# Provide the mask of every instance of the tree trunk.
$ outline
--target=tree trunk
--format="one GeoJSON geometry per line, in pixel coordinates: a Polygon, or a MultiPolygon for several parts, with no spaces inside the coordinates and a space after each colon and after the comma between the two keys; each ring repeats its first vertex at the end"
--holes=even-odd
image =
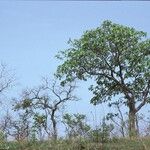
{"type": "Polygon", "coordinates": [[[55,110],[53,110],[51,115],[51,119],[52,123],[53,131],[52,135],[54,140],[57,140],[57,129],[56,125],[57,125],[55,118],[55,110]]]}
{"type": "Polygon", "coordinates": [[[135,106],[133,103],[129,108],[129,137],[132,138],[138,137],[137,136],[136,123],[136,115],[135,106]]]}
{"type": "Polygon", "coordinates": [[[121,122],[121,132],[123,137],[125,137],[124,126],[124,122],[121,122]]]}
{"type": "Polygon", "coordinates": [[[54,118],[53,123],[53,136],[54,140],[57,140],[57,135],[56,122],[54,118]]]}
{"type": "Polygon", "coordinates": [[[139,136],[139,120],[137,114],[136,117],[136,124],[137,132],[137,136],[139,136]]]}

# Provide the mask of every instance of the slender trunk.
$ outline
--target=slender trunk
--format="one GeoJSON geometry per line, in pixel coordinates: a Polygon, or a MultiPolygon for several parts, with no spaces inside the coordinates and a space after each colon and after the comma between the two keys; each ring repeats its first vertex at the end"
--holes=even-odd
{"type": "Polygon", "coordinates": [[[136,117],[136,124],[137,132],[137,136],[139,136],[139,122],[137,114],[136,117]]]}
{"type": "Polygon", "coordinates": [[[120,115],[121,123],[120,121],[121,126],[120,124],[122,136],[125,137],[125,133],[124,130],[125,124],[123,115],[119,106],[118,104],[117,107],[117,108],[120,115]]]}
{"type": "Polygon", "coordinates": [[[121,132],[123,137],[125,137],[124,126],[124,122],[122,122],[121,125],[121,132]]]}
{"type": "Polygon", "coordinates": [[[54,140],[57,140],[57,129],[56,125],[57,125],[55,118],[55,110],[53,110],[51,115],[51,119],[52,123],[53,131],[52,135],[54,140]]]}
{"type": "Polygon", "coordinates": [[[129,108],[129,137],[131,138],[135,138],[137,136],[136,123],[136,113],[135,108],[135,104],[132,100],[132,103],[130,103],[129,108]]]}

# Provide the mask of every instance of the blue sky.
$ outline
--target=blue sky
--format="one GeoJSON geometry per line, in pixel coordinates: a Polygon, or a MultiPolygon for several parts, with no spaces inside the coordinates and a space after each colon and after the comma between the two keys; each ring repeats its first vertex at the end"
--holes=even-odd
{"type": "MultiPolygon", "coordinates": [[[[146,31],[150,37],[150,2],[105,2],[95,2],[65,1],[62,2],[58,1],[57,2],[47,1],[42,2],[42,1],[0,1],[0,61],[4,62],[14,69],[17,77],[17,82],[19,83],[15,89],[12,89],[12,95],[19,94],[22,88],[35,86],[39,84],[41,76],[45,76],[46,75],[52,78],[57,66],[59,63],[54,57],[60,49],[62,50],[68,47],[67,42],[69,38],[79,38],[85,30],[97,27],[105,20],[110,20],[114,22],[129,26],[135,27],[136,29],[146,31]]],[[[69,104],[68,109],[75,111],[73,112],[80,111],[86,113],[90,113],[91,108],[93,108],[89,103],[89,97],[92,95],[86,92],[88,92],[87,88],[89,83],[83,83],[77,92],[82,100],[79,107],[79,103],[69,104]]],[[[100,111],[104,113],[104,110],[102,106],[98,106],[94,111],[100,111]]]]}

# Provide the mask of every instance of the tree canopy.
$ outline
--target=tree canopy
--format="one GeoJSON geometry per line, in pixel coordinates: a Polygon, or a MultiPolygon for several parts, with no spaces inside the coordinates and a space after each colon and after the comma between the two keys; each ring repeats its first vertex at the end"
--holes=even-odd
{"type": "Polygon", "coordinates": [[[58,77],[65,77],[65,79],[62,83],[69,82],[76,79],[85,80],[91,78],[96,81],[96,85],[92,85],[90,88],[94,95],[92,99],[91,98],[91,103],[95,104],[106,102],[111,102],[113,98],[117,96],[118,101],[118,96],[122,98],[121,101],[123,103],[129,108],[130,132],[135,126],[135,115],[144,105],[150,101],[150,56],[150,39],[147,38],[146,32],[141,31],[137,31],[136,29],[129,27],[117,24],[110,21],[104,21],[101,26],[91,30],[84,32],[80,39],[69,40],[70,48],[64,51],[60,51],[57,57],[64,60],[63,64],[58,67],[57,73],[58,77]]]}

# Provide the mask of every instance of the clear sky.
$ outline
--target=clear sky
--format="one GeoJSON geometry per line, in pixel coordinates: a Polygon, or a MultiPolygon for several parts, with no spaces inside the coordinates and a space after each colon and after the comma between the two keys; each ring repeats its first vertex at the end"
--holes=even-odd
{"type": "MultiPolygon", "coordinates": [[[[10,67],[15,69],[15,71],[19,84],[16,88],[12,90],[12,95],[20,93],[21,89],[27,86],[31,87],[40,83],[40,77],[47,75],[51,77],[55,71],[58,64],[58,62],[54,57],[60,49],[62,50],[68,47],[67,42],[69,38],[79,38],[85,30],[97,27],[105,20],[110,20],[114,22],[129,26],[135,27],[136,29],[146,31],[150,38],[150,2],[106,2],[108,1],[100,2],[82,2],[78,1],[74,2],[64,1],[63,2],[57,1],[58,2],[46,1],[42,2],[42,1],[0,1],[0,61],[2,61],[9,65],[10,67]]],[[[91,95],[87,93],[87,84],[83,83],[77,93],[82,100],[79,107],[79,103],[69,105],[67,109],[89,113],[92,106],[89,103],[89,98],[91,95]]],[[[98,105],[98,111],[100,107],[104,114],[104,110],[98,105]]]]}

